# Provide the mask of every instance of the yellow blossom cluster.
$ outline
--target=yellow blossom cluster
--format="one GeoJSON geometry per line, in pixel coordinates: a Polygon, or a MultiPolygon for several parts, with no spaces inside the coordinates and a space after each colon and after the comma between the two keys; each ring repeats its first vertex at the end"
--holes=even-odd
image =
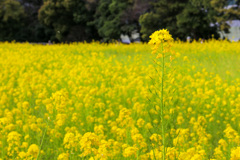
{"type": "Polygon", "coordinates": [[[153,45],[152,50],[152,54],[156,54],[157,52],[157,57],[155,58],[160,58],[167,55],[164,54],[166,53],[171,53],[170,57],[171,61],[173,59],[173,55],[175,55],[175,51],[174,53],[172,49],[171,51],[171,47],[173,46],[173,39],[171,35],[167,29],[164,29],[156,31],[150,36],[150,38],[149,44],[152,45],[153,45]]]}
{"type": "MultiPolygon", "coordinates": [[[[118,159],[163,159],[163,150],[160,111],[159,86],[153,81],[152,77],[160,77],[155,71],[153,60],[156,55],[148,55],[151,50],[148,44],[133,44],[129,45],[115,44],[81,43],[46,45],[40,45],[24,43],[0,43],[0,159],[14,159],[18,160],[27,159],[54,159],[58,160],[83,159],[99,160],[118,159]]],[[[216,41],[212,40],[202,43],[195,41],[191,43],[173,42],[171,36],[165,36],[169,32],[166,30],[153,34],[151,44],[161,47],[163,41],[165,52],[169,48],[182,56],[171,62],[173,72],[165,75],[166,84],[164,87],[165,95],[163,99],[165,106],[164,112],[165,132],[165,158],[169,160],[203,160],[207,159],[218,160],[240,160],[240,155],[240,69],[239,65],[240,59],[240,47],[239,42],[216,41]]]]}

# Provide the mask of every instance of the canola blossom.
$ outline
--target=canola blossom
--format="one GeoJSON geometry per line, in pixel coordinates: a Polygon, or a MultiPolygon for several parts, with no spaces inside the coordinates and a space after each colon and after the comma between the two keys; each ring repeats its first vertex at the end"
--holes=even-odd
{"type": "Polygon", "coordinates": [[[155,58],[160,58],[164,56],[164,53],[170,53],[168,52],[175,53],[173,52],[172,52],[171,48],[173,44],[173,39],[171,35],[168,30],[164,29],[156,31],[151,35],[150,36],[150,40],[148,44],[153,45],[152,50],[152,54],[154,54],[158,53],[157,57],[155,58]],[[162,52],[159,52],[160,51],[162,52]]]}
{"type": "MultiPolygon", "coordinates": [[[[135,44],[127,45],[117,44],[81,43],[46,45],[11,43],[0,43],[0,155],[0,159],[54,159],[58,160],[85,159],[97,160],[118,159],[139,159],[146,160],[150,159],[157,160],[162,159],[163,153],[161,122],[161,99],[156,95],[161,95],[156,81],[152,77],[161,77],[155,70],[153,59],[156,59],[156,55],[149,54],[152,48],[147,44],[135,44]]],[[[240,47],[239,42],[218,41],[212,40],[202,43],[193,41],[193,43],[173,42],[170,36],[159,38],[165,43],[166,51],[166,66],[173,72],[165,72],[166,83],[164,87],[165,95],[163,99],[165,105],[164,114],[165,129],[164,133],[165,141],[165,159],[172,160],[203,160],[207,159],[216,160],[236,160],[240,159],[240,68],[240,47]],[[170,61],[170,56],[177,57],[174,61],[170,61]],[[171,47],[170,52],[166,49],[171,47]]],[[[154,40],[151,45],[159,44],[154,40]]]]}
{"type": "MultiPolygon", "coordinates": [[[[159,84],[157,80],[157,83],[155,84],[156,89],[157,87],[156,86],[160,86],[160,93],[158,96],[161,100],[160,117],[161,125],[162,145],[162,159],[165,160],[166,153],[165,132],[166,124],[165,126],[164,116],[165,104],[164,99],[166,95],[164,92],[164,90],[166,83],[166,75],[165,77],[166,71],[166,60],[165,58],[167,53],[170,52],[174,53],[171,49],[173,39],[172,37],[166,29],[162,29],[162,30],[155,31],[150,37],[150,39],[149,44],[153,44],[154,46],[152,49],[152,53],[158,53],[157,57],[155,58],[161,58],[161,61],[155,62],[155,63],[160,65],[161,71],[161,75],[158,75],[160,76],[155,78],[160,79],[160,83],[159,84]]],[[[172,62],[173,59],[171,54],[170,58],[170,62],[172,62]]],[[[159,72],[157,68],[156,69],[157,74],[159,72]]],[[[155,90],[157,94],[157,89],[155,90]]],[[[168,73],[170,75],[171,73],[172,72],[168,73]]],[[[168,84],[171,85],[171,83],[168,84]]]]}

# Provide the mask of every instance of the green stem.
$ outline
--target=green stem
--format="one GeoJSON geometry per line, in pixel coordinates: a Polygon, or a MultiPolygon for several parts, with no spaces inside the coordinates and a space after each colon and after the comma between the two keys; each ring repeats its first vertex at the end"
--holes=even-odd
{"type": "Polygon", "coordinates": [[[165,56],[163,52],[163,42],[162,44],[162,70],[161,85],[161,119],[162,135],[163,150],[162,153],[162,159],[165,160],[165,137],[164,122],[164,115],[163,111],[164,107],[164,98],[163,100],[164,94],[164,70],[165,66],[164,61],[164,56],[165,56]]]}
{"type": "Polygon", "coordinates": [[[40,156],[41,149],[45,135],[48,128],[48,124],[49,120],[48,118],[47,125],[47,126],[43,134],[43,135],[40,145],[38,153],[36,160],[38,160],[39,154],[40,156]]]}

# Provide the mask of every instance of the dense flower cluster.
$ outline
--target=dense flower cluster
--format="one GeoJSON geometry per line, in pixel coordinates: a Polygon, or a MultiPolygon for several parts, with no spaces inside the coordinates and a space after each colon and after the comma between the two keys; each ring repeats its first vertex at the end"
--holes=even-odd
{"type": "Polygon", "coordinates": [[[171,35],[168,30],[164,29],[156,31],[150,36],[150,39],[149,44],[153,45],[152,51],[152,55],[153,54],[157,53],[158,54],[156,58],[160,58],[164,56],[164,53],[168,53],[170,52],[175,53],[171,51],[171,48],[173,44],[173,39],[171,35]]]}
{"type": "MultiPolygon", "coordinates": [[[[155,55],[149,55],[150,50],[147,44],[134,44],[130,45],[110,44],[106,45],[97,43],[83,44],[40,45],[9,43],[0,43],[0,159],[56,159],[60,160],[77,159],[105,160],[110,159],[161,159],[163,153],[160,112],[160,99],[156,95],[160,93],[150,77],[157,77],[152,60],[155,55]]],[[[175,68],[171,75],[166,75],[169,85],[164,85],[166,93],[164,100],[166,108],[164,112],[164,119],[166,123],[165,136],[166,140],[165,157],[170,160],[201,160],[210,159],[214,160],[223,159],[238,160],[240,153],[240,127],[239,123],[240,117],[240,74],[239,65],[240,57],[240,44],[218,41],[210,41],[202,44],[197,42],[190,43],[172,42],[171,36],[161,37],[162,33],[156,32],[160,38],[152,37],[152,44],[156,45],[163,41],[174,50],[183,55],[170,63],[175,68]]]]}

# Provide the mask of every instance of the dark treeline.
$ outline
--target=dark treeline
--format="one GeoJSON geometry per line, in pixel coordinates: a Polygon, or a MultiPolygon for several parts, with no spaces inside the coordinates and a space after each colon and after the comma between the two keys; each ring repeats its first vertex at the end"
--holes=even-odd
{"type": "Polygon", "coordinates": [[[141,40],[147,41],[150,34],[156,30],[163,28],[167,28],[174,37],[184,40],[189,36],[195,39],[203,38],[206,39],[213,37],[219,38],[218,31],[229,32],[229,26],[226,22],[227,20],[240,19],[239,4],[240,0],[231,1],[223,0],[0,0],[0,41],[13,41],[46,42],[49,40],[57,42],[88,41],[94,40],[107,42],[121,38],[119,34],[124,34],[131,35],[131,32],[135,30],[141,34],[141,40]],[[228,3],[233,6],[227,7],[228,3]]]}

